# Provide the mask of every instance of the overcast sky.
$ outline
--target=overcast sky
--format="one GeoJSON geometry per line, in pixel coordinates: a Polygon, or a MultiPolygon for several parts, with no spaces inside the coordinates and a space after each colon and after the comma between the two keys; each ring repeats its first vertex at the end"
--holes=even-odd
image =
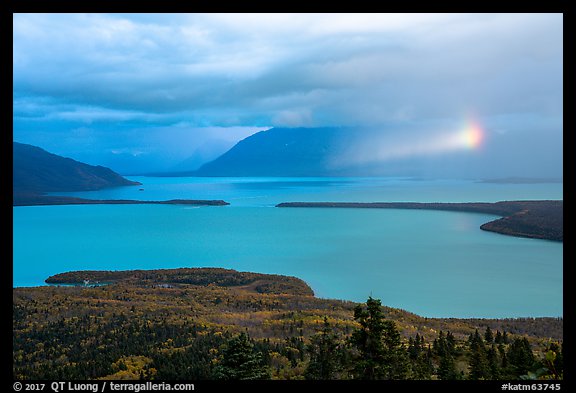
{"type": "MultiPolygon", "coordinates": [[[[501,172],[510,175],[562,176],[562,142],[563,20],[561,14],[13,14],[13,77],[14,141],[34,144],[56,153],[126,172],[170,169],[191,156],[187,165],[194,166],[219,154],[246,136],[271,127],[364,126],[382,130],[382,141],[401,141],[400,150],[418,156],[441,151],[445,156],[452,153],[431,142],[472,122],[482,129],[482,146],[467,152],[478,157],[473,166],[483,162],[491,169],[481,175],[501,172]],[[435,151],[426,151],[428,145],[437,146],[435,151]],[[413,140],[417,148],[406,148],[413,140]]],[[[388,152],[373,159],[398,159],[388,152]]]]}

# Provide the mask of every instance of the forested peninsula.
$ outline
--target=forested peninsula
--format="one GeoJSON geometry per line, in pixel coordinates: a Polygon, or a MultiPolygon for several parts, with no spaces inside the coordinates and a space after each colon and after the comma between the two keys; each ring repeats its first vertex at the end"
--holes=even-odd
{"type": "Polygon", "coordinates": [[[369,203],[347,202],[288,202],[280,203],[275,207],[310,208],[375,208],[398,209],[417,209],[455,211],[471,212],[491,214],[502,216],[502,218],[482,224],[480,229],[508,235],[557,241],[563,242],[563,200],[528,200],[526,201],[503,201],[492,203],[482,202],[460,203],[429,203],[407,202],[379,202],[369,203]]]}
{"type": "Polygon", "coordinates": [[[312,379],[328,380],[347,379],[561,379],[563,375],[563,318],[467,319],[425,318],[400,309],[383,306],[378,299],[367,298],[366,303],[317,298],[310,287],[299,278],[214,268],[181,268],[177,269],[119,271],[75,271],[56,275],[45,280],[53,285],[13,289],[13,375],[16,380],[51,380],[126,379],[157,380],[312,379]]]}
{"type": "Polygon", "coordinates": [[[192,205],[215,206],[222,206],[229,205],[228,202],[221,200],[198,200],[176,199],[160,201],[146,200],[119,200],[121,199],[106,200],[88,199],[75,197],[59,196],[53,196],[34,194],[28,195],[19,195],[17,199],[16,196],[13,201],[13,206],[30,206],[53,205],[75,205],[98,204],[116,204],[120,205],[131,204],[154,204],[177,205],[192,205]]]}

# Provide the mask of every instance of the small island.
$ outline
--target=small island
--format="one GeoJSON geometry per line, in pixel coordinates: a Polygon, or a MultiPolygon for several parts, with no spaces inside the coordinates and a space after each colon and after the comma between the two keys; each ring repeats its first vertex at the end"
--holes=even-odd
{"type": "Polygon", "coordinates": [[[470,212],[490,214],[502,216],[502,218],[481,225],[480,229],[513,236],[542,239],[563,242],[563,200],[533,200],[531,201],[502,201],[493,203],[481,202],[459,203],[429,203],[407,202],[378,202],[370,203],[348,202],[288,202],[280,203],[275,207],[326,208],[376,208],[399,209],[419,209],[470,212]]]}

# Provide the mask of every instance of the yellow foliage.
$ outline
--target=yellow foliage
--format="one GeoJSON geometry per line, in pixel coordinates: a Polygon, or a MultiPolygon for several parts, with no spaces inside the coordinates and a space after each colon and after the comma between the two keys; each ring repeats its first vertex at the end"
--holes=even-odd
{"type": "Polygon", "coordinates": [[[141,373],[147,373],[148,376],[152,376],[156,374],[157,370],[153,368],[146,370],[146,366],[152,363],[152,359],[144,356],[128,356],[126,357],[122,357],[117,361],[112,364],[112,368],[118,371],[110,375],[100,378],[102,380],[136,380],[140,379],[141,373]]]}

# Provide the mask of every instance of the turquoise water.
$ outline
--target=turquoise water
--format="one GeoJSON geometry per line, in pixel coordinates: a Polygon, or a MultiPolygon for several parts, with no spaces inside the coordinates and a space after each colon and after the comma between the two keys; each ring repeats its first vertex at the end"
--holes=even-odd
{"type": "Polygon", "coordinates": [[[363,301],[370,295],[381,299],[384,304],[430,317],[480,317],[563,316],[562,279],[563,243],[506,236],[480,230],[479,226],[496,216],[473,213],[385,209],[349,209],[273,208],[275,204],[286,201],[390,201],[455,202],[524,199],[562,199],[562,184],[498,184],[446,180],[430,181],[395,178],[370,179],[328,178],[159,178],[131,177],[145,184],[101,191],[68,194],[92,198],[165,199],[224,199],[232,204],[224,207],[200,207],[169,205],[99,205],[14,207],[13,270],[14,286],[42,285],[46,277],[63,271],[98,269],[109,270],[190,267],[223,267],[246,271],[292,275],[308,281],[318,297],[363,301]]]}

